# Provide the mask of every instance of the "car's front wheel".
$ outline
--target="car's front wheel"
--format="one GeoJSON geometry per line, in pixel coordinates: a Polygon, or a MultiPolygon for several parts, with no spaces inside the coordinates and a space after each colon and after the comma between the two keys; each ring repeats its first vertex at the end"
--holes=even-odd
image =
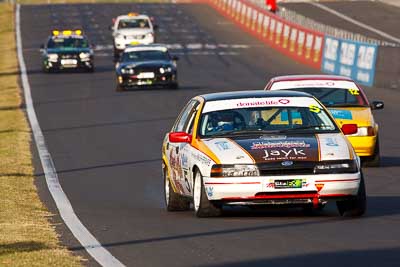
{"type": "Polygon", "coordinates": [[[167,176],[166,171],[164,171],[164,189],[165,201],[166,209],[169,211],[182,211],[189,210],[190,208],[190,200],[176,193],[175,193],[167,176]]]}
{"type": "Polygon", "coordinates": [[[193,193],[193,200],[195,215],[198,217],[211,217],[220,216],[222,211],[221,207],[220,207],[209,201],[205,191],[205,188],[203,183],[203,179],[201,173],[197,170],[195,173],[193,193]]]}
{"type": "Polygon", "coordinates": [[[363,215],[365,213],[366,209],[366,201],[367,203],[366,196],[365,184],[363,176],[361,173],[361,179],[359,187],[357,196],[351,199],[342,201],[337,201],[337,207],[339,212],[341,216],[352,217],[359,217],[363,215]]]}

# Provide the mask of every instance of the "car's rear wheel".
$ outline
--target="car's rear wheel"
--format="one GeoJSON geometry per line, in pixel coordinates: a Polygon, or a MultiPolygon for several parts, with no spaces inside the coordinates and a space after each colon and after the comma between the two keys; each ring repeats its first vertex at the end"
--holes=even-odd
{"type": "Polygon", "coordinates": [[[379,167],[381,159],[380,154],[379,137],[377,137],[376,144],[375,143],[375,148],[373,156],[365,158],[363,165],[367,167],[379,167]]]}
{"type": "Polygon", "coordinates": [[[195,215],[198,217],[211,217],[220,216],[222,211],[221,207],[218,206],[209,201],[205,191],[205,188],[203,183],[203,179],[201,173],[197,170],[195,173],[193,193],[193,200],[195,215]]]}
{"type": "Polygon", "coordinates": [[[164,173],[164,189],[165,201],[166,209],[169,211],[182,211],[189,210],[190,208],[190,200],[187,198],[175,193],[167,176],[165,170],[164,173]]]}
{"type": "Polygon", "coordinates": [[[363,176],[361,173],[361,179],[359,187],[357,196],[351,199],[342,201],[338,201],[336,202],[338,210],[341,216],[350,217],[359,217],[363,215],[365,213],[366,209],[366,201],[367,203],[366,196],[365,184],[363,176]]]}

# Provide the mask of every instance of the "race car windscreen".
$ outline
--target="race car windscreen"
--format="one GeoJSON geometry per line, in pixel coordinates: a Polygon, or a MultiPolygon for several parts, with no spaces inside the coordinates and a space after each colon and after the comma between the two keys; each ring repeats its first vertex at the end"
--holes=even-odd
{"type": "Polygon", "coordinates": [[[49,39],[47,46],[47,48],[53,49],[62,48],[89,48],[89,45],[87,39],[83,38],[65,37],[66,38],[56,37],[58,38],[53,38],[49,39]]]}
{"type": "Polygon", "coordinates": [[[163,61],[170,60],[170,57],[167,51],[155,50],[151,50],[149,51],[138,51],[124,52],[122,56],[122,62],[141,61],[163,61]]]}
{"type": "Polygon", "coordinates": [[[245,108],[214,111],[202,114],[199,129],[199,136],[204,138],[228,135],[246,134],[269,133],[331,133],[339,131],[335,124],[323,109],[315,106],[309,107],[273,107],[251,108],[245,108]]]}
{"type": "Polygon", "coordinates": [[[319,88],[313,87],[311,88],[296,88],[284,89],[286,90],[299,91],[308,93],[314,96],[319,100],[327,107],[349,107],[366,106],[368,105],[366,100],[362,94],[358,89],[329,88],[319,88]]]}
{"type": "Polygon", "coordinates": [[[150,28],[150,25],[148,20],[146,19],[121,19],[118,24],[118,29],[122,29],[137,28],[150,28]]]}

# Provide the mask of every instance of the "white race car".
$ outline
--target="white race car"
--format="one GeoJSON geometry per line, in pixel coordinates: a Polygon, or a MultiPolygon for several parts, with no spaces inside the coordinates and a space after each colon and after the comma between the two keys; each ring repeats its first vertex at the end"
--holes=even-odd
{"type": "Polygon", "coordinates": [[[360,166],[360,160],[344,134],[350,134],[358,129],[356,125],[346,124],[340,129],[331,115],[317,99],[306,93],[290,91],[244,91],[242,92],[218,93],[198,96],[191,99],[181,112],[172,129],[165,137],[162,148],[162,154],[166,207],[168,211],[187,210],[193,201],[195,214],[200,217],[220,215],[223,205],[291,205],[303,207],[307,210],[320,209],[329,201],[336,201],[340,215],[362,216],[366,209],[366,197],[364,181],[360,166]]]}
{"type": "Polygon", "coordinates": [[[152,24],[152,19],[146,15],[134,13],[130,13],[128,14],[119,16],[113,20],[113,24],[111,27],[112,33],[114,40],[114,57],[117,59],[127,46],[132,45],[145,44],[145,45],[154,43],[155,39],[155,35],[154,33],[156,26],[152,24]]]}

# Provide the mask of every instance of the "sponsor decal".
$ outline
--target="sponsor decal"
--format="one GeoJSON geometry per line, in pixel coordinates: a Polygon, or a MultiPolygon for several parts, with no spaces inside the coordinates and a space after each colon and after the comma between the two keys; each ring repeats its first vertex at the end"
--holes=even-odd
{"type": "Polygon", "coordinates": [[[237,103],[237,107],[256,107],[260,106],[277,105],[281,104],[285,105],[291,102],[290,101],[289,99],[280,99],[278,100],[269,100],[259,101],[245,102],[241,102],[237,103]]]}
{"type": "Polygon", "coordinates": [[[304,160],[308,159],[303,149],[300,149],[295,148],[291,149],[273,149],[269,150],[269,149],[264,150],[265,156],[261,157],[266,161],[272,161],[288,159],[299,160],[304,160]]]}
{"type": "Polygon", "coordinates": [[[326,138],[326,143],[324,143],[328,146],[334,147],[338,147],[339,145],[336,139],[337,138],[326,138]]]}
{"type": "Polygon", "coordinates": [[[292,166],[293,165],[293,161],[285,161],[281,162],[281,165],[287,167],[288,166],[292,166]]]}
{"type": "Polygon", "coordinates": [[[225,141],[218,141],[216,142],[215,143],[215,144],[218,148],[219,150],[223,151],[232,149],[231,144],[230,146],[229,142],[225,141]]]}
{"type": "Polygon", "coordinates": [[[253,142],[252,146],[251,147],[252,150],[259,149],[278,148],[307,148],[311,145],[304,142],[306,141],[302,140],[290,140],[288,141],[278,141],[280,142],[274,141],[263,141],[253,142]]]}
{"type": "Polygon", "coordinates": [[[334,118],[337,119],[342,119],[351,120],[353,119],[352,114],[352,112],[348,110],[343,110],[329,109],[329,110],[334,118]]]}
{"type": "Polygon", "coordinates": [[[212,187],[206,187],[206,190],[208,197],[213,197],[214,193],[212,192],[214,192],[214,188],[212,187]]]}
{"type": "Polygon", "coordinates": [[[199,162],[205,165],[210,166],[211,162],[211,160],[207,157],[199,153],[192,153],[191,156],[194,160],[199,162]]]}
{"type": "Polygon", "coordinates": [[[267,183],[266,187],[269,188],[279,189],[298,188],[306,188],[310,185],[308,184],[306,179],[291,179],[287,180],[279,179],[278,180],[270,179],[269,183],[267,183]]]}
{"type": "Polygon", "coordinates": [[[258,163],[277,161],[317,161],[319,157],[318,142],[314,135],[306,135],[304,136],[286,136],[286,139],[282,140],[276,139],[242,139],[238,138],[233,140],[238,144],[243,147],[254,159],[258,163]]]}

